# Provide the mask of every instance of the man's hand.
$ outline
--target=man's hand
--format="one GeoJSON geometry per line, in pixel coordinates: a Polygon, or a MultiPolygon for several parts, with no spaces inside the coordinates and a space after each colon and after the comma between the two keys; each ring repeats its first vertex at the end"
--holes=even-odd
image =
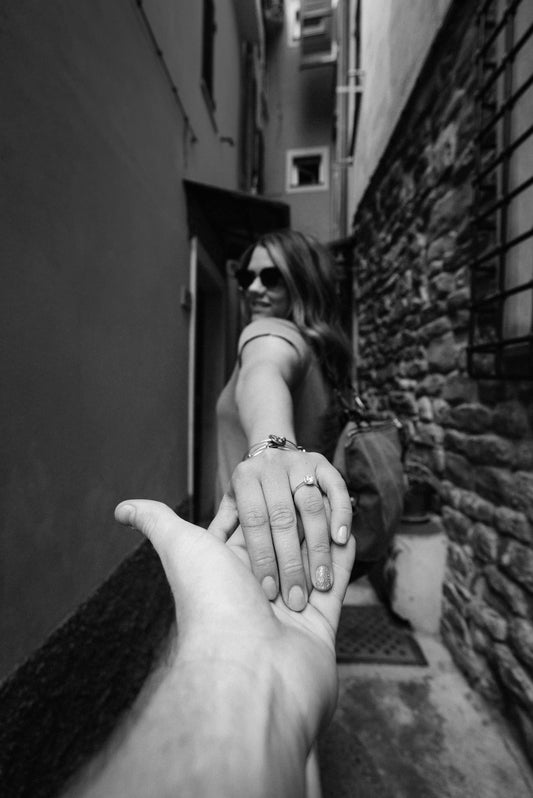
{"type": "Polygon", "coordinates": [[[235,798],[305,798],[318,783],[318,772],[311,751],[320,728],[335,708],[337,681],[334,641],[341,605],[351,570],[355,548],[353,539],[345,547],[332,546],[335,586],[327,593],[312,590],[304,612],[291,612],[280,597],[269,602],[251,571],[247,551],[234,540],[227,545],[207,531],[183,521],[166,506],[146,499],[120,503],[114,514],[121,523],[135,527],[149,538],[160,557],[176,603],[177,633],[173,630],[167,651],[123,722],[119,724],[105,749],[77,775],[63,798],[167,798],[170,794],[186,798],[235,798]]]}
{"type": "Polygon", "coordinates": [[[284,722],[287,733],[303,733],[306,745],[311,746],[322,723],[329,718],[335,706],[337,691],[337,676],[334,645],[341,607],[354,559],[355,543],[352,537],[344,547],[332,543],[333,588],[325,593],[312,588],[305,609],[299,614],[288,609],[281,597],[269,602],[252,572],[246,548],[232,538],[225,544],[207,531],[182,520],[163,504],[146,500],[136,500],[121,503],[114,512],[118,521],[135,527],[149,538],[160,557],[175,600],[178,631],[178,660],[218,663],[221,668],[231,665],[254,671],[258,679],[275,681],[278,694],[283,697],[284,722]]]}

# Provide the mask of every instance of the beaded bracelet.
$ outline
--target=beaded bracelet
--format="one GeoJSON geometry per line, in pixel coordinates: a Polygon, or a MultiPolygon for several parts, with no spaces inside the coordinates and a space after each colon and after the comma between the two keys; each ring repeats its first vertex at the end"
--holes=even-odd
{"type": "Polygon", "coordinates": [[[244,460],[254,457],[269,448],[272,448],[289,451],[298,451],[305,452],[306,450],[302,447],[287,439],[283,436],[279,436],[271,433],[267,438],[253,445],[244,456],[243,459],[244,460]]]}

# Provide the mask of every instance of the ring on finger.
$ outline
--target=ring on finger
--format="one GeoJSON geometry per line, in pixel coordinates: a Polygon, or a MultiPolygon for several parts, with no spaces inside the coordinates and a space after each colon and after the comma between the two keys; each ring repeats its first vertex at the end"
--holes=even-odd
{"type": "Polygon", "coordinates": [[[294,497],[299,488],[306,486],[307,487],[316,487],[321,490],[316,478],[313,474],[306,474],[301,482],[297,484],[292,493],[294,497]]]}

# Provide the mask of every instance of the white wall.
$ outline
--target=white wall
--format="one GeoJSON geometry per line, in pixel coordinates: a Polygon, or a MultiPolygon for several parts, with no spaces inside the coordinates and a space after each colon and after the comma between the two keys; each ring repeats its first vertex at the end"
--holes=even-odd
{"type": "Polygon", "coordinates": [[[436,33],[439,29],[452,0],[361,0],[361,67],[365,73],[364,84],[354,163],[350,176],[348,207],[348,217],[349,223],[369,181],[380,160],[390,136],[413,87],[436,33]]]}

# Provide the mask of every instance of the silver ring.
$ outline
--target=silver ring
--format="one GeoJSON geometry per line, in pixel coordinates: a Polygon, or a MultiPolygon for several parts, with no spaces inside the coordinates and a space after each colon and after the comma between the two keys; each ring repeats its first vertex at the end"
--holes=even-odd
{"type": "Polygon", "coordinates": [[[320,489],[316,479],[314,475],[310,474],[306,474],[301,482],[297,484],[297,485],[292,492],[293,496],[294,496],[298,489],[304,486],[311,487],[316,487],[320,489]]]}

